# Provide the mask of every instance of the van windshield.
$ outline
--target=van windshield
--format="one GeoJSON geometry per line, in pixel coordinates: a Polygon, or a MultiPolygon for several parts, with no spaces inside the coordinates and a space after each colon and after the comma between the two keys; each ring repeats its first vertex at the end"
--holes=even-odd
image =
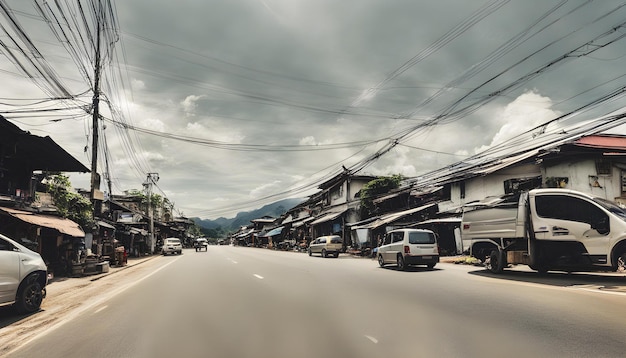
{"type": "Polygon", "coordinates": [[[593,200],[607,210],[612,213],[616,215],[621,219],[626,221],[626,211],[615,203],[611,201],[601,198],[596,197],[593,200]]]}
{"type": "Polygon", "coordinates": [[[409,243],[412,244],[434,244],[435,242],[435,235],[431,232],[410,232],[409,235],[409,243]]]}

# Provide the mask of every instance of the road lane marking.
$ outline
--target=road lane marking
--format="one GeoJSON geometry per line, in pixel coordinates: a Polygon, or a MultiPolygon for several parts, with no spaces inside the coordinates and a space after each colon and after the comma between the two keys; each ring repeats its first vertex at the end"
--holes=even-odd
{"type": "Polygon", "coordinates": [[[239,263],[231,258],[228,258],[228,260],[229,260],[234,264],[236,264],[239,263]]]}
{"type": "Polygon", "coordinates": [[[255,277],[259,279],[264,279],[264,277],[257,274],[254,274],[255,277]]]}
{"type": "Polygon", "coordinates": [[[96,314],[106,309],[107,307],[108,309],[108,305],[104,305],[106,306],[103,306],[98,309],[93,313],[96,314]]]}
{"type": "Polygon", "coordinates": [[[364,335],[365,337],[375,344],[378,344],[378,340],[374,337],[368,335],[364,335]]]}
{"type": "Polygon", "coordinates": [[[79,316],[84,312],[89,310],[103,303],[104,302],[112,299],[123,292],[154,275],[158,272],[164,269],[182,257],[183,256],[178,256],[178,257],[157,268],[145,276],[135,281],[126,284],[108,292],[104,295],[100,296],[94,300],[84,305],[73,310],[57,322],[46,328],[41,332],[26,339],[7,353],[9,354],[13,353],[34,340],[46,335],[79,316]]]}

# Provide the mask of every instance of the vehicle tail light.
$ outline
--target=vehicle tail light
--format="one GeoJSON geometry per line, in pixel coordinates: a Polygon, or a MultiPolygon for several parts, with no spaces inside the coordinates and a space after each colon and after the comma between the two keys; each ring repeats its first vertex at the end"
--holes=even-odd
{"type": "Polygon", "coordinates": [[[408,246],[404,246],[404,252],[405,254],[409,254],[410,252],[410,247],[408,246]]]}

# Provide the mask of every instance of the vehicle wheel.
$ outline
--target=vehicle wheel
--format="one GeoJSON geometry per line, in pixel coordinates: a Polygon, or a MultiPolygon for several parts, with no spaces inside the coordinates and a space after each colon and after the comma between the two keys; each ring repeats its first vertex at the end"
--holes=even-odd
{"type": "Polygon", "coordinates": [[[181,255],[182,255],[182,251],[178,251],[178,254],[181,255]]]}
{"type": "Polygon", "coordinates": [[[506,265],[506,261],[504,257],[504,252],[503,252],[499,250],[492,250],[490,256],[490,261],[488,266],[489,270],[493,273],[501,273],[506,265]]]}
{"type": "Polygon", "coordinates": [[[427,268],[432,269],[436,266],[436,263],[429,263],[425,266],[427,266],[427,268]]]}
{"type": "Polygon", "coordinates": [[[36,312],[40,307],[43,299],[43,295],[41,286],[37,280],[33,277],[34,278],[27,278],[27,281],[19,291],[16,298],[15,307],[18,313],[22,314],[36,312]]]}
{"type": "Polygon", "coordinates": [[[383,256],[380,253],[378,256],[378,263],[380,267],[384,267],[384,265],[385,265],[383,256]]]}
{"type": "Polygon", "coordinates": [[[540,265],[529,265],[529,266],[531,269],[536,271],[541,274],[544,274],[548,272],[548,267],[544,265],[538,264],[540,265]]]}
{"type": "Polygon", "coordinates": [[[626,272],[626,253],[624,253],[618,257],[617,260],[617,267],[616,271],[619,272],[626,272]]]}
{"type": "Polygon", "coordinates": [[[323,258],[327,258],[327,252],[324,248],[321,253],[321,254],[323,258]]]}
{"type": "Polygon", "coordinates": [[[335,252],[334,254],[334,258],[338,258],[339,254],[339,252],[335,252]]]}
{"type": "Polygon", "coordinates": [[[308,250],[308,255],[311,256],[312,256],[312,252],[310,248],[308,250]]]}
{"type": "Polygon", "coordinates": [[[398,254],[397,259],[397,268],[400,270],[406,270],[406,266],[405,261],[402,255],[400,254],[398,254]]]}

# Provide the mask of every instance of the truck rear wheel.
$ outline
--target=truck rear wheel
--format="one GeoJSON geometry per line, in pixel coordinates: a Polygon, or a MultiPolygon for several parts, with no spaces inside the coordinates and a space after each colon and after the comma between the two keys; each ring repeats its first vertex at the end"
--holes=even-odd
{"type": "Polygon", "coordinates": [[[490,254],[490,261],[488,267],[489,270],[493,273],[501,273],[506,265],[506,263],[505,252],[500,250],[492,250],[490,254]]]}

